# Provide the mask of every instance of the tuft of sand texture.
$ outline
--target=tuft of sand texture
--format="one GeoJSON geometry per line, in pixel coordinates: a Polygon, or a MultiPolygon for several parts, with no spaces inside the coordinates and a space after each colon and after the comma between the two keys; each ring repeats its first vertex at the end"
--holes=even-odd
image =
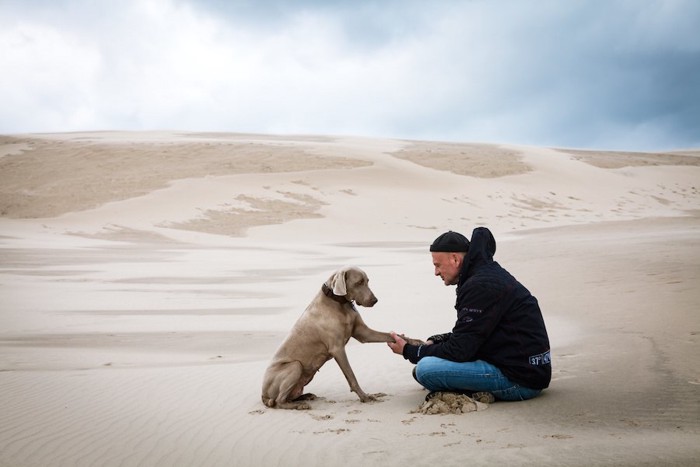
{"type": "Polygon", "coordinates": [[[700,157],[697,150],[658,154],[585,151],[506,145],[467,144],[303,135],[142,132],[99,132],[0,136],[0,466],[146,466],[537,465],[566,466],[627,465],[696,465],[700,455],[700,287],[700,157]],[[498,241],[496,258],[539,299],[552,342],[553,382],[540,398],[520,403],[495,402],[486,410],[431,414],[419,411],[427,393],[411,377],[411,365],[382,344],[347,343],[348,358],[364,391],[386,394],[374,403],[360,403],[333,360],[326,363],[307,389],[318,396],[307,412],[269,409],[260,400],[263,372],[282,339],[332,271],[350,263],[364,268],[379,302],[374,308],[358,310],[370,327],[421,338],[453,328],[454,292],[435,277],[427,247],[444,230],[456,230],[468,235],[475,226],[489,226],[498,241]]]}

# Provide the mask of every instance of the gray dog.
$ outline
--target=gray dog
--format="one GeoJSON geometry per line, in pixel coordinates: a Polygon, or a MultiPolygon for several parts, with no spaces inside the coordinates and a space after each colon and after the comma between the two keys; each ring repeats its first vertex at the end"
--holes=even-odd
{"type": "Polygon", "coordinates": [[[366,393],[361,389],[351,368],[344,348],[351,336],[362,343],[373,342],[393,342],[394,340],[389,333],[372,330],[363,321],[352,302],[365,307],[372,307],[377,303],[377,299],[368,285],[368,277],[361,269],[354,267],[346,267],[335,272],[323,285],[318,293],[300,317],[278,349],[265,373],[262,390],[262,401],[266,406],[288,409],[310,409],[310,405],[304,401],[316,399],[313,394],[304,394],[303,390],[323,364],[332,358],[338,363],[352,391],[356,393],[362,402],[375,400],[374,396],[366,393]]]}

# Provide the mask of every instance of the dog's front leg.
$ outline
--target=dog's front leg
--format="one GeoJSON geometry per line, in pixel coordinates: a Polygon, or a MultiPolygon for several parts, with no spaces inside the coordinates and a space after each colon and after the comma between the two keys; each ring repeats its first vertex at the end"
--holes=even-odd
{"type": "MultiPolygon", "coordinates": [[[[352,337],[362,343],[391,342],[395,342],[390,333],[376,331],[368,327],[358,315],[354,327],[352,337]]],[[[419,339],[414,339],[401,334],[398,335],[411,345],[421,345],[426,343],[419,339]]]]}
{"type": "Polygon", "coordinates": [[[358,314],[355,320],[352,337],[362,343],[390,342],[394,342],[394,340],[389,333],[376,331],[367,326],[358,314]]]}
{"type": "Polygon", "coordinates": [[[356,393],[362,402],[367,402],[377,400],[374,396],[366,394],[360,387],[352,369],[350,366],[344,347],[342,347],[332,352],[333,357],[339,366],[345,377],[350,387],[351,391],[356,393]]]}

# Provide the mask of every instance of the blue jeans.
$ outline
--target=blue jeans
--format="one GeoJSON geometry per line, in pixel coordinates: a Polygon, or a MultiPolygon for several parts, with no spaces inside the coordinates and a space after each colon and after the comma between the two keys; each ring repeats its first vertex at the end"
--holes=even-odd
{"type": "Polygon", "coordinates": [[[470,393],[483,391],[492,393],[497,400],[514,401],[531,399],[539,395],[541,390],[527,388],[510,381],[498,368],[482,360],[467,362],[455,362],[435,357],[425,357],[419,361],[414,370],[414,376],[419,383],[430,391],[446,391],[470,393]]]}

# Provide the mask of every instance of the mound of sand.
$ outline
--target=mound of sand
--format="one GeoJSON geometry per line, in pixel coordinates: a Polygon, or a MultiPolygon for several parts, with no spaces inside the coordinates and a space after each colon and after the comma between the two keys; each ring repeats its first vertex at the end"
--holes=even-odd
{"type": "Polygon", "coordinates": [[[488,404],[483,403],[475,400],[466,395],[450,392],[437,392],[423,403],[415,410],[411,413],[418,413],[430,415],[439,414],[460,414],[488,409],[488,404]]]}

